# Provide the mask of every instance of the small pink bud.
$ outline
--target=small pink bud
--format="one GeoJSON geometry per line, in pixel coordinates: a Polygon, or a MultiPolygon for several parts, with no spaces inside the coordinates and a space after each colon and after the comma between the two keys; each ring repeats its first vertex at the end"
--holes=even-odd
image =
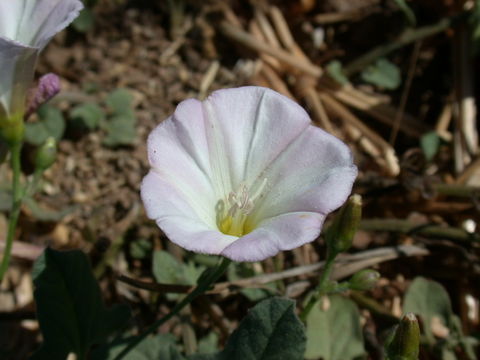
{"type": "Polygon", "coordinates": [[[37,87],[31,90],[28,99],[26,116],[28,117],[30,115],[38,109],[38,107],[45,103],[57,94],[60,90],[60,80],[57,75],[52,73],[48,73],[40,78],[37,87]]]}

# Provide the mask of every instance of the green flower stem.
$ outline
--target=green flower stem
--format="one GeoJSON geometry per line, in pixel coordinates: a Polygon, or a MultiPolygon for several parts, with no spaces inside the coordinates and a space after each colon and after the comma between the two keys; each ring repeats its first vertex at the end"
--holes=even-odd
{"type": "Polygon", "coordinates": [[[336,257],[338,253],[337,252],[333,252],[327,256],[326,263],[320,278],[319,283],[313,294],[310,298],[307,304],[304,308],[300,315],[300,319],[305,322],[308,315],[318,300],[328,292],[330,281],[330,277],[336,257]]]}
{"type": "Polygon", "coordinates": [[[198,286],[193,289],[193,291],[186,295],[181,302],[177,303],[171,312],[162,318],[158,320],[149,327],[142,333],[134,338],[128,345],[128,346],[117,355],[114,360],[119,360],[123,358],[150,334],[157,330],[160,326],[177,314],[186,306],[192,302],[197,297],[209,289],[211,285],[217,281],[225,272],[231,262],[231,260],[224,258],[220,264],[209,274],[208,274],[198,286]]]}
{"type": "Polygon", "coordinates": [[[12,204],[5,247],[1,264],[0,265],[0,282],[1,282],[9,266],[15,231],[23,198],[23,193],[20,181],[21,170],[20,159],[21,150],[23,143],[19,141],[14,143],[10,146],[11,156],[11,164],[13,173],[12,190],[13,195],[12,198],[12,204]]]}

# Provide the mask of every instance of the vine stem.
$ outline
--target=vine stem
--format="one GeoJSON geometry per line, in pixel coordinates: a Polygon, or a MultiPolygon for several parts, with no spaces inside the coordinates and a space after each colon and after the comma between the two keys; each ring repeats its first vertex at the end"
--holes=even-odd
{"type": "Polygon", "coordinates": [[[300,319],[305,322],[308,315],[316,303],[326,292],[335,260],[337,254],[335,253],[328,256],[326,261],[324,270],[323,270],[320,278],[319,283],[313,294],[310,298],[307,304],[304,308],[300,315],[300,319]]]}
{"type": "Polygon", "coordinates": [[[171,312],[151,325],[142,333],[134,338],[113,360],[118,360],[122,359],[134,348],[150,334],[159,328],[163,324],[181,311],[186,306],[191,303],[194,299],[208,290],[210,286],[218,280],[225,272],[232,261],[226,258],[224,258],[220,264],[197,285],[190,293],[185,296],[181,302],[177,303],[171,312]]]}
{"type": "Polygon", "coordinates": [[[11,212],[9,220],[5,249],[0,267],[0,283],[1,283],[9,265],[13,243],[15,231],[23,198],[23,194],[20,182],[21,168],[21,162],[20,158],[21,150],[23,144],[21,140],[13,143],[10,147],[11,155],[11,164],[13,173],[12,190],[13,195],[12,200],[11,212]]]}

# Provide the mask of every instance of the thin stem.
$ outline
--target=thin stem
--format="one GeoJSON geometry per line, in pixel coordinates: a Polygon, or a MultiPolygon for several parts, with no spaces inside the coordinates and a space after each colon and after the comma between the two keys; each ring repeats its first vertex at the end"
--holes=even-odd
{"type": "Polygon", "coordinates": [[[122,352],[113,359],[115,360],[119,360],[123,358],[135,347],[149,335],[159,328],[163,324],[177,314],[186,306],[192,302],[195,298],[202,294],[214,283],[222,276],[230,264],[231,260],[224,258],[214,271],[207,275],[199,285],[191,292],[185,296],[181,302],[177,303],[171,312],[162,318],[158,320],[149,327],[141,334],[134,338],[122,352]]]}
{"type": "Polygon", "coordinates": [[[21,168],[20,161],[20,157],[22,145],[22,142],[15,142],[10,146],[11,154],[11,164],[13,173],[12,188],[13,195],[12,198],[12,204],[7,233],[6,244],[1,264],[0,265],[0,282],[1,282],[8,268],[10,260],[14,236],[22,202],[23,194],[20,182],[21,168]]]}
{"type": "Polygon", "coordinates": [[[323,270],[320,278],[319,283],[313,294],[310,298],[307,304],[303,310],[300,315],[300,319],[305,322],[308,315],[313,307],[322,296],[326,294],[328,286],[330,281],[330,277],[333,267],[337,253],[333,253],[328,255],[326,261],[324,270],[323,270]]]}
{"type": "Polygon", "coordinates": [[[356,302],[360,307],[368,309],[374,315],[380,318],[391,326],[398,324],[399,319],[390,313],[388,309],[385,308],[379,303],[373,299],[366,296],[360,292],[356,291],[350,291],[350,298],[356,302]]]}
{"type": "Polygon", "coordinates": [[[480,236],[475,233],[469,233],[463,229],[459,228],[444,226],[429,224],[430,223],[422,224],[415,223],[408,220],[394,219],[367,219],[360,222],[359,229],[367,231],[381,231],[402,233],[409,234],[416,234],[429,237],[436,237],[464,243],[480,242],[480,236]]]}

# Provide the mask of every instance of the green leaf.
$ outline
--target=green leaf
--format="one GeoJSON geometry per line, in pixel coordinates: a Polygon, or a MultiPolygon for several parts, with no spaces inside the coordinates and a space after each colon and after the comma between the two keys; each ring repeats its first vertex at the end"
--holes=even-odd
{"type": "Polygon", "coordinates": [[[228,340],[225,348],[218,356],[214,357],[217,360],[302,360],[305,349],[305,333],[303,325],[295,314],[295,304],[292,300],[279,298],[272,298],[263,301],[256,305],[241,322],[239,326],[233,333],[228,340]]]}
{"type": "Polygon", "coordinates": [[[476,358],[476,354],[475,349],[479,344],[479,340],[473,337],[465,336],[461,336],[460,339],[460,344],[462,347],[464,351],[467,358],[467,359],[471,360],[475,360],[476,358]]]}
{"type": "Polygon", "coordinates": [[[49,131],[46,127],[42,122],[36,122],[32,123],[25,123],[25,141],[33,145],[39,146],[44,143],[49,136],[50,135],[49,131]]]}
{"type": "Polygon", "coordinates": [[[58,141],[62,138],[65,130],[65,121],[60,110],[47,104],[43,104],[37,111],[39,117],[39,121],[32,123],[25,123],[25,140],[33,145],[39,146],[43,144],[50,135],[58,141]]]}
{"type": "Polygon", "coordinates": [[[101,85],[99,83],[92,81],[81,84],[82,85],[82,91],[88,94],[89,94],[93,95],[98,93],[101,89],[101,85]]]}
{"type": "Polygon", "coordinates": [[[104,140],[104,144],[111,147],[127,145],[131,145],[134,141],[136,137],[135,125],[136,121],[132,106],[133,100],[132,94],[127,89],[117,89],[109,94],[105,101],[113,115],[109,118],[104,127],[107,133],[107,136],[104,140]]]}
{"type": "MultiPolygon", "coordinates": [[[[160,283],[188,285],[195,285],[198,278],[199,278],[204,267],[195,267],[193,263],[184,264],[178,261],[169,253],[165,251],[155,251],[153,255],[152,267],[152,271],[156,281],[160,283]]],[[[167,294],[167,299],[174,300],[178,298],[179,294],[167,294]]]]}
{"type": "Polygon", "coordinates": [[[332,60],[326,67],[327,74],[340,84],[343,85],[347,84],[349,81],[348,79],[343,72],[343,67],[340,61],[336,60],[332,60]]]}
{"type": "MultiPolygon", "coordinates": [[[[230,337],[224,350],[214,354],[196,354],[188,356],[188,360],[302,360],[305,347],[305,334],[303,325],[295,314],[295,306],[292,300],[277,298],[271,298],[256,305],[242,321],[238,328],[230,337]]],[[[181,360],[185,359],[179,353],[171,337],[167,338],[164,335],[146,339],[127,356],[124,360],[181,360]]],[[[104,346],[94,352],[93,360],[112,360],[126,345],[129,341],[125,340],[109,348],[104,346]]],[[[214,351],[217,340],[216,336],[208,336],[208,351],[214,351]]]]}
{"type": "Polygon", "coordinates": [[[221,258],[220,256],[201,254],[197,253],[193,253],[192,256],[193,261],[198,264],[203,265],[207,267],[215,267],[220,262],[221,258]]]}
{"type": "Polygon", "coordinates": [[[72,25],[75,30],[82,33],[85,33],[92,29],[95,21],[95,18],[93,13],[89,8],[85,7],[80,13],[78,17],[73,21],[72,25]]]}
{"type": "Polygon", "coordinates": [[[76,210],[79,206],[69,206],[61,210],[57,211],[48,210],[40,206],[33,198],[29,197],[25,197],[24,200],[25,205],[30,209],[32,214],[37,220],[49,222],[55,222],[59,221],[76,210]]]}
{"type": "MultiPolygon", "coordinates": [[[[229,281],[234,281],[239,279],[259,275],[254,271],[252,263],[234,263],[228,269],[227,273],[227,277],[229,281]]],[[[272,293],[264,289],[260,289],[250,288],[252,289],[245,288],[240,290],[241,293],[252,302],[257,302],[271,296],[276,289],[275,285],[276,284],[272,283],[267,285],[272,288],[272,293]]]]}
{"type": "Polygon", "coordinates": [[[107,310],[101,298],[99,286],[93,276],[89,262],[85,254],[78,250],[63,252],[57,251],[47,248],[35,263],[32,274],[35,287],[34,295],[37,309],[37,314],[44,341],[39,350],[33,355],[32,359],[65,360],[69,353],[75,353],[78,359],[85,359],[91,346],[106,341],[107,336],[122,328],[130,318],[130,312],[127,306],[117,305],[107,310]]]}
{"type": "Polygon", "coordinates": [[[183,277],[186,283],[192,285],[197,284],[197,282],[199,278],[205,269],[206,267],[199,265],[198,266],[192,261],[188,261],[187,263],[183,264],[182,263],[183,271],[183,277]]]}
{"type": "Polygon", "coordinates": [[[434,344],[436,340],[432,330],[432,325],[435,321],[439,321],[448,328],[452,328],[452,319],[453,313],[449,296],[443,286],[436,282],[428,280],[422,277],[416,277],[410,286],[405,296],[403,310],[405,312],[411,312],[416,314],[422,319],[423,325],[423,330],[430,344],[434,344]]]}
{"type": "Polygon", "coordinates": [[[108,95],[105,101],[108,107],[110,107],[114,114],[119,115],[133,115],[132,102],[133,104],[133,97],[131,93],[126,89],[121,88],[115,90],[108,95]]]}
{"type": "Polygon", "coordinates": [[[100,122],[104,119],[105,115],[103,111],[97,104],[93,103],[85,103],[75,107],[71,110],[70,115],[71,119],[76,127],[85,128],[89,130],[93,130],[99,126],[100,122]]]}
{"type": "Polygon", "coordinates": [[[122,115],[118,115],[109,119],[105,126],[105,130],[107,131],[107,136],[104,140],[103,143],[108,146],[113,147],[125,145],[132,145],[136,137],[135,123],[135,119],[131,117],[122,115]]]}
{"type": "Polygon", "coordinates": [[[441,350],[441,360],[458,360],[458,359],[454,351],[453,350],[446,347],[443,347],[441,350]]]}
{"type": "Polygon", "coordinates": [[[149,255],[151,254],[152,247],[152,243],[149,241],[145,239],[140,239],[130,243],[130,248],[129,246],[130,254],[131,256],[136,259],[141,259],[145,258],[149,255]]]}
{"type": "Polygon", "coordinates": [[[215,332],[211,331],[208,335],[200,339],[198,343],[198,353],[203,354],[209,354],[214,353],[218,351],[218,336],[215,332]]]}
{"type": "Polygon", "coordinates": [[[437,133],[434,130],[423,135],[420,140],[421,147],[427,161],[431,161],[434,158],[438,151],[440,146],[441,140],[437,133]]]}
{"type": "MultiPolygon", "coordinates": [[[[184,358],[177,349],[175,342],[175,337],[172,335],[157,335],[153,337],[149,337],[144,340],[128,353],[123,359],[126,360],[184,360],[184,358]]],[[[103,346],[93,352],[92,360],[113,360],[127,345],[131,339],[125,339],[110,346],[103,346]]]]}
{"type": "Polygon", "coordinates": [[[159,250],[154,252],[153,257],[152,270],[156,281],[160,283],[173,284],[186,284],[183,275],[183,271],[182,264],[175,259],[171,254],[163,250],[159,250]]]}
{"type": "Polygon", "coordinates": [[[367,67],[361,74],[362,79],[367,82],[388,90],[394,90],[400,86],[401,82],[401,77],[399,68],[395,65],[385,58],[379,58],[374,64],[367,67]]]}
{"type": "Polygon", "coordinates": [[[438,347],[442,359],[456,359],[455,352],[462,348],[466,359],[472,360],[476,359],[475,354],[475,347],[478,346],[478,341],[474,338],[463,335],[461,320],[453,313],[449,295],[440,283],[420,277],[416,277],[410,286],[405,296],[404,303],[404,312],[415,312],[422,320],[425,337],[429,345],[438,347]],[[449,336],[445,339],[437,339],[434,334],[432,327],[444,325],[449,331],[449,336]],[[441,325],[437,325],[440,321],[441,325]]]}
{"type": "Polygon", "coordinates": [[[342,360],[350,360],[365,354],[362,331],[360,324],[360,314],[356,305],[350,299],[337,295],[329,297],[330,303],[328,309],[324,310],[321,308],[320,301],[313,307],[306,320],[307,334],[307,341],[305,359],[342,360]]]}
{"type": "Polygon", "coordinates": [[[409,26],[414,27],[416,26],[416,17],[413,11],[408,5],[405,0],[394,0],[397,5],[404,14],[405,17],[409,25],[409,26]]]}

